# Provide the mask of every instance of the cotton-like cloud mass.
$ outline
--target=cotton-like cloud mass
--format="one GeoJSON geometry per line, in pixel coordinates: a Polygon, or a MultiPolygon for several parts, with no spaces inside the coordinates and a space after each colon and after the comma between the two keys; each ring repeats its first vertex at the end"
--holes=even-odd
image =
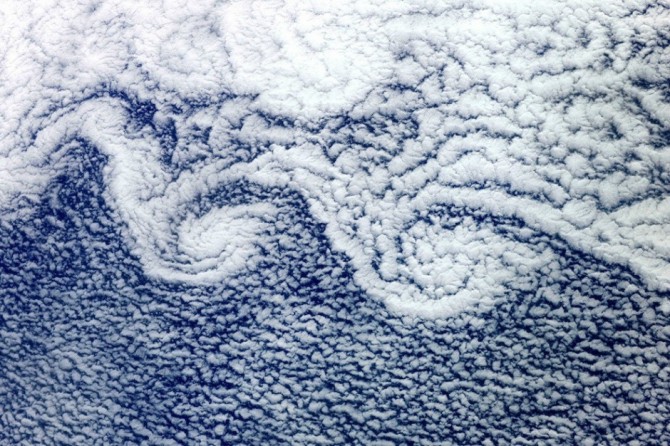
{"type": "MultiPolygon", "coordinates": [[[[240,445],[274,431],[276,444],[389,444],[445,442],[477,445],[499,437],[516,444],[563,443],[577,430],[583,444],[600,444],[622,424],[641,426],[630,438],[666,438],[666,363],[670,282],[670,49],[670,12],[664,2],[388,1],[299,2],[269,1],[62,2],[58,1],[8,2],[0,8],[0,219],[3,230],[3,300],[8,312],[2,330],[8,360],[3,380],[28,399],[53,384],[40,410],[18,403],[2,419],[10,444],[107,442],[121,425],[153,444],[207,444],[214,437],[240,445]],[[170,400],[171,407],[135,407],[133,416],[72,440],[89,413],[79,406],[69,424],[54,405],[71,384],[93,376],[102,332],[135,339],[147,353],[162,358],[154,365],[126,344],[107,345],[122,358],[117,373],[111,357],[100,359],[106,375],[92,411],[112,421],[131,394],[129,363],[151,377],[163,367],[197,386],[209,404],[170,400]],[[333,363],[346,380],[306,388],[278,364],[271,374],[260,362],[277,360],[312,372],[333,363]],[[38,337],[12,309],[26,304],[34,315],[58,307],[38,337]],[[375,375],[370,388],[388,400],[389,408],[357,383],[356,371],[386,368],[393,377],[375,375]],[[546,347],[564,361],[577,360],[574,374],[550,362],[530,367],[546,347]],[[73,328],[69,313],[80,299],[93,332],[73,328]],[[530,421],[527,389],[545,392],[534,403],[554,409],[530,421]],[[169,413],[192,424],[191,431],[177,434],[159,417],[169,413]],[[628,343],[619,344],[612,318],[631,323],[628,343]],[[26,339],[49,336],[42,359],[26,339]],[[513,433],[492,420],[524,420],[513,433]],[[60,349],[82,339],[90,343],[81,351],[60,349]],[[195,335],[211,325],[226,326],[222,333],[195,335]],[[102,292],[113,317],[92,297],[102,292]],[[418,389],[415,396],[398,397],[397,388],[418,389]],[[347,423],[357,427],[349,438],[339,429],[347,423]],[[588,429],[573,418],[598,420],[588,429]],[[24,355],[27,369],[10,371],[24,355]],[[462,421],[447,430],[442,424],[446,418],[462,421]],[[573,395],[592,389],[588,402],[573,395]],[[552,392],[574,396],[559,403],[552,392]],[[486,405],[467,418],[470,405],[486,405]],[[568,324],[561,336],[549,328],[568,324]],[[412,419],[434,420],[434,429],[412,419]],[[216,393],[227,385],[232,399],[216,393]],[[171,323],[191,328],[171,332],[171,323]],[[285,432],[266,420],[284,422],[285,432]],[[362,327],[346,322],[348,312],[362,327]],[[506,368],[504,357],[519,357],[506,368]]],[[[161,391],[139,375],[136,394],[160,399],[161,391]]]]}
{"type": "MultiPolygon", "coordinates": [[[[221,280],[254,258],[252,243],[220,228],[207,232],[207,222],[181,212],[197,196],[242,176],[261,185],[294,188],[306,197],[314,215],[325,224],[334,247],[350,255],[358,283],[396,309],[426,316],[445,316],[477,303],[490,303],[530,275],[538,275],[557,254],[529,245],[520,234],[503,234],[474,214],[510,218],[534,235],[562,239],[574,248],[632,268],[655,289],[667,290],[670,281],[669,250],[664,234],[668,229],[666,106],[663,89],[669,71],[661,35],[668,17],[660,6],[643,14],[630,5],[571,8],[565,5],[499,4],[323,4],[247,2],[191,6],[174,3],[157,13],[152,7],[110,3],[44,9],[48,15],[17,6],[4,15],[11,39],[4,57],[3,162],[8,180],[1,188],[5,207],[21,196],[38,193],[52,175],[48,159],[59,156],[63,140],[85,137],[111,157],[107,177],[109,195],[127,224],[130,238],[149,272],[170,280],[221,280]],[[211,247],[182,246],[182,232],[211,236],[211,247]],[[230,245],[239,246],[236,260],[221,261],[230,245]],[[457,210],[446,223],[437,208],[446,206],[457,210]]],[[[234,210],[231,229],[256,218],[234,210]]],[[[248,234],[263,226],[252,222],[248,234]]]]}

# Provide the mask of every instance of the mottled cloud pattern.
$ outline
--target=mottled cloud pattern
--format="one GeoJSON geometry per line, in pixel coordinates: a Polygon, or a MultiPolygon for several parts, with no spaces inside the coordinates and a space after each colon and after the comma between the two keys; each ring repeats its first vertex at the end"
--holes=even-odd
{"type": "Polygon", "coordinates": [[[415,1],[327,2],[263,1],[69,2],[44,0],[3,4],[0,13],[0,444],[585,444],[670,442],[667,344],[670,327],[670,4],[646,1],[415,1]]]}

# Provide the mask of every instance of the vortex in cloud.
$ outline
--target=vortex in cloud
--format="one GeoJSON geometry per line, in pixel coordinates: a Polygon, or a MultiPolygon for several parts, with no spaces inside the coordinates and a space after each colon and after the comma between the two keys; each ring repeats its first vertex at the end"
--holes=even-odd
{"type": "Polygon", "coordinates": [[[395,310],[430,317],[445,317],[479,304],[489,308],[511,289],[522,289],[561,256],[552,249],[550,240],[560,240],[574,249],[633,269],[652,289],[667,290],[670,283],[670,248],[665,235],[670,221],[667,94],[668,62],[662,33],[668,18],[662,12],[641,14],[634,2],[620,5],[553,3],[541,6],[523,2],[320,4],[295,2],[165,3],[161,12],[130,2],[106,2],[68,7],[55,3],[48,8],[11,7],[2,20],[12,25],[3,59],[2,171],[1,204],[6,215],[20,215],[21,198],[36,197],[55,173],[51,167],[77,137],[88,141],[110,158],[104,174],[108,197],[124,220],[127,238],[149,274],[168,280],[213,283],[256,264],[277,208],[271,203],[212,203],[210,209],[188,210],[202,197],[234,181],[248,181],[265,188],[291,189],[303,195],[336,249],[349,255],[357,283],[395,310]]]}

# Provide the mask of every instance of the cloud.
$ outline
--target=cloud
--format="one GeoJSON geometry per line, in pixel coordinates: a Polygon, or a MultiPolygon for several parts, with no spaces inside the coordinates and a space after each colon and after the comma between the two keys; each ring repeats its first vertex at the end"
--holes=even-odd
{"type": "Polygon", "coordinates": [[[2,16],[9,45],[3,54],[2,169],[1,203],[6,215],[19,215],[21,197],[35,199],[55,173],[50,167],[68,141],[83,137],[110,158],[104,175],[108,196],[127,225],[127,237],[149,273],[161,278],[191,282],[218,281],[254,263],[266,228],[272,225],[273,204],[217,204],[199,213],[188,212],[191,203],[229,183],[241,180],[298,191],[306,198],[314,216],[324,223],[333,247],[350,255],[357,283],[395,309],[419,315],[443,318],[478,304],[487,307],[540,271],[557,254],[533,243],[554,238],[605,261],[630,266],[652,289],[669,290],[669,253],[662,234],[667,230],[668,155],[666,99],[667,58],[662,42],[667,16],[662,6],[608,5],[554,4],[540,8],[530,3],[338,3],[266,2],[192,3],[166,2],[161,10],[128,2],[91,3],[66,8],[56,3],[47,8],[14,5],[2,16]],[[629,217],[634,210],[644,208],[648,222],[629,217]],[[511,229],[501,230],[498,222],[507,221],[511,229]]]}
{"type": "Polygon", "coordinates": [[[0,12],[0,435],[0,444],[410,444],[670,443],[667,427],[670,323],[668,104],[668,12],[660,2],[402,1],[342,2],[252,1],[67,1],[4,2],[0,12]]]}

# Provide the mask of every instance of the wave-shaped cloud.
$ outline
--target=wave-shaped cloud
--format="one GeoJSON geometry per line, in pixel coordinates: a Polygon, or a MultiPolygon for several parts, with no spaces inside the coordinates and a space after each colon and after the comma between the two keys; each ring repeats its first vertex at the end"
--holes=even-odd
{"type": "Polygon", "coordinates": [[[529,2],[339,2],[333,5],[270,1],[215,3],[164,2],[162,11],[132,2],[107,2],[67,7],[59,2],[15,5],[3,12],[1,25],[7,44],[2,54],[0,146],[0,205],[6,218],[19,216],[22,200],[36,198],[56,172],[52,167],[74,139],[84,138],[110,158],[104,176],[109,197],[127,226],[127,236],[148,273],[162,279],[199,283],[214,283],[258,263],[266,232],[278,211],[271,202],[238,203],[194,211],[199,198],[237,181],[298,191],[305,197],[315,218],[325,223],[332,246],[350,257],[358,284],[397,311],[429,317],[444,317],[476,305],[490,306],[511,289],[523,288],[530,278],[542,276],[559,255],[545,242],[555,238],[605,261],[630,266],[653,289],[670,289],[670,246],[663,235],[670,230],[668,107],[667,13],[662,6],[638,2],[615,4],[557,2],[540,6],[529,2]]]}

